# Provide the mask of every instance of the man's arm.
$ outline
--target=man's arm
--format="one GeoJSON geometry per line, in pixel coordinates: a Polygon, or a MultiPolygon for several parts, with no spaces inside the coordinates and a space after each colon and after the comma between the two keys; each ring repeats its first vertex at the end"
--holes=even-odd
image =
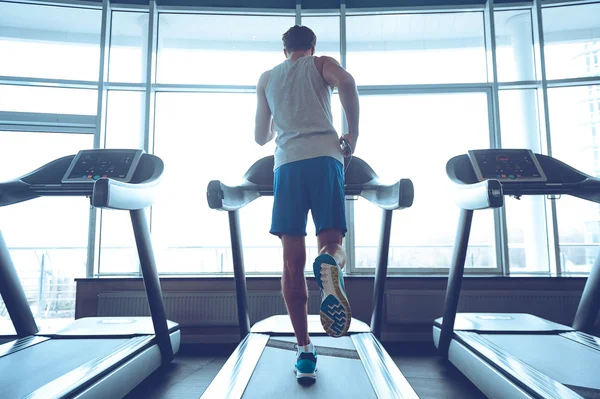
{"type": "Polygon", "coordinates": [[[359,133],[359,115],[360,111],[358,93],[355,81],[351,74],[346,71],[334,58],[323,56],[319,60],[322,65],[321,73],[325,81],[329,84],[338,88],[341,103],[345,112],[348,125],[348,133],[342,137],[346,138],[354,152],[359,133]]]}
{"type": "Polygon", "coordinates": [[[269,79],[270,71],[268,71],[262,74],[257,85],[257,107],[255,121],[255,141],[261,146],[267,143],[273,139],[275,135],[275,131],[273,123],[271,111],[266,98],[265,89],[269,79]]]}

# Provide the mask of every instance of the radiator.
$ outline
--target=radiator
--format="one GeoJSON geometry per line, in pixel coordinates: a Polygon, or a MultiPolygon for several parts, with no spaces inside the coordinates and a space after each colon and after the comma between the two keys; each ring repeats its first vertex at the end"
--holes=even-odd
{"type": "MultiPolygon", "coordinates": [[[[514,312],[534,314],[562,324],[571,325],[578,303],[580,294],[575,292],[559,291],[471,291],[462,291],[459,303],[459,312],[514,312]]],[[[163,296],[167,317],[183,326],[237,326],[237,306],[235,292],[164,292],[163,296]]],[[[397,324],[431,324],[434,319],[442,316],[445,294],[445,290],[387,290],[384,304],[385,323],[390,325],[397,324]]],[[[109,291],[99,293],[98,300],[97,315],[101,317],[117,316],[150,316],[146,296],[143,291],[109,291]]],[[[251,324],[270,316],[288,313],[279,290],[248,293],[248,302],[251,324]]],[[[309,292],[309,314],[319,314],[320,297],[317,292],[309,292]]]]}
{"type": "MultiPolygon", "coordinates": [[[[238,326],[236,293],[212,292],[163,292],[163,297],[167,318],[184,326],[238,326]]],[[[97,316],[102,317],[139,316],[149,316],[149,309],[145,292],[141,291],[111,291],[98,293],[97,316]]],[[[255,322],[273,315],[288,314],[280,291],[264,291],[248,294],[248,305],[251,323],[255,322]]],[[[319,313],[320,297],[318,293],[310,293],[309,298],[309,313],[319,313]]]]}
{"type": "MultiPolygon", "coordinates": [[[[460,312],[493,312],[516,313],[530,313],[560,323],[569,325],[571,324],[579,302],[580,293],[564,291],[530,291],[470,290],[461,292],[458,310],[460,312]]],[[[394,290],[388,290],[386,294],[385,312],[387,324],[430,323],[435,319],[442,316],[445,297],[445,290],[406,291],[394,290]]]]}

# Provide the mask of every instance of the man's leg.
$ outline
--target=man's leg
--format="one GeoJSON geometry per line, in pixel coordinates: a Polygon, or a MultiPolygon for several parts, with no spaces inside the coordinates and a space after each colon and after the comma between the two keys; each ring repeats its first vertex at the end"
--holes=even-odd
{"type": "Polygon", "coordinates": [[[306,260],[305,236],[282,235],[281,239],[283,247],[284,266],[282,280],[282,290],[284,299],[297,340],[298,346],[304,346],[310,343],[307,326],[307,310],[308,294],[304,272],[306,260]]]}
{"type": "Polygon", "coordinates": [[[309,207],[307,193],[302,183],[303,161],[286,164],[274,171],[274,200],[272,224],[270,232],[280,237],[282,242],[284,263],[282,278],[282,293],[294,331],[298,345],[295,368],[297,381],[301,384],[310,384],[315,383],[317,354],[308,334],[307,321],[307,310],[308,294],[304,272],[306,260],[306,252],[305,243],[307,215],[309,207]]]}
{"type": "Polygon", "coordinates": [[[317,241],[319,252],[319,254],[328,254],[332,256],[340,267],[342,269],[344,268],[346,261],[346,255],[342,245],[343,241],[343,233],[337,229],[326,229],[317,234],[317,241]]]}
{"type": "Polygon", "coordinates": [[[307,311],[308,293],[304,271],[306,259],[305,236],[284,235],[280,236],[283,244],[284,267],[282,281],[283,296],[298,344],[295,369],[297,381],[303,385],[310,385],[316,381],[316,370],[317,354],[308,334],[307,311]]]}
{"type": "Polygon", "coordinates": [[[349,328],[351,320],[351,314],[350,305],[345,292],[342,269],[346,262],[346,256],[342,246],[342,241],[347,229],[345,215],[344,171],[341,163],[331,158],[315,159],[311,197],[311,209],[316,228],[319,253],[313,264],[313,269],[317,283],[322,291],[322,300],[320,308],[320,318],[324,329],[330,336],[339,337],[345,334],[349,328]]]}

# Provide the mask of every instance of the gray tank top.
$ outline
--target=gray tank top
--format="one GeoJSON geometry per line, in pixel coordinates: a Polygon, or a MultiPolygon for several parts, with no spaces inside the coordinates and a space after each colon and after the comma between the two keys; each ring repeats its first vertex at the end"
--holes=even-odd
{"type": "Polygon", "coordinates": [[[332,123],[331,102],[332,90],[323,78],[317,69],[314,62],[315,56],[304,56],[295,61],[287,60],[272,69],[266,88],[266,98],[273,116],[276,133],[277,131],[274,170],[286,163],[317,157],[326,156],[332,157],[340,162],[344,163],[338,140],[338,135],[332,123]]]}

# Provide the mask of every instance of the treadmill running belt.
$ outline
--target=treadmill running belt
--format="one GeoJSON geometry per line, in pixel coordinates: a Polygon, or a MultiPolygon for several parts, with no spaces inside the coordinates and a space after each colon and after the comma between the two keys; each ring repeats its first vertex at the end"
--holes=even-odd
{"type": "MultiPolygon", "coordinates": [[[[325,356],[345,358],[352,359],[360,359],[357,351],[341,348],[334,348],[316,345],[315,346],[318,356],[325,356]]],[[[266,346],[296,352],[297,350],[296,345],[292,342],[287,342],[276,339],[269,339],[266,346]]]]}
{"type": "Polygon", "coordinates": [[[59,339],[49,340],[8,356],[0,358],[0,387],[2,387],[2,399],[20,398],[89,361],[95,358],[106,355],[119,345],[129,339],[59,339]],[[27,377],[19,379],[14,376],[22,376],[27,377]]]}
{"type": "MultiPolygon", "coordinates": [[[[317,379],[315,384],[308,386],[302,386],[297,382],[294,370],[296,356],[292,346],[292,350],[287,349],[286,342],[278,341],[273,344],[284,348],[275,347],[267,345],[264,350],[244,393],[244,398],[284,398],[288,399],[303,398],[337,398],[359,398],[364,399],[377,398],[363,365],[358,358],[341,357],[324,355],[322,350],[327,349],[338,351],[337,354],[351,352],[347,349],[326,347],[317,345],[318,356],[317,367],[317,379]]],[[[346,337],[329,340],[341,345],[343,339],[351,339],[346,337]]]]}
{"type": "MultiPolygon", "coordinates": [[[[564,385],[585,388],[593,392],[600,390],[600,380],[596,366],[600,363],[600,352],[558,335],[510,334],[481,334],[482,337],[492,342],[514,356],[551,378],[564,385]]],[[[581,396],[588,397],[587,395],[582,395],[578,392],[581,396]]],[[[598,396],[590,396],[594,399],[598,396]]]]}

